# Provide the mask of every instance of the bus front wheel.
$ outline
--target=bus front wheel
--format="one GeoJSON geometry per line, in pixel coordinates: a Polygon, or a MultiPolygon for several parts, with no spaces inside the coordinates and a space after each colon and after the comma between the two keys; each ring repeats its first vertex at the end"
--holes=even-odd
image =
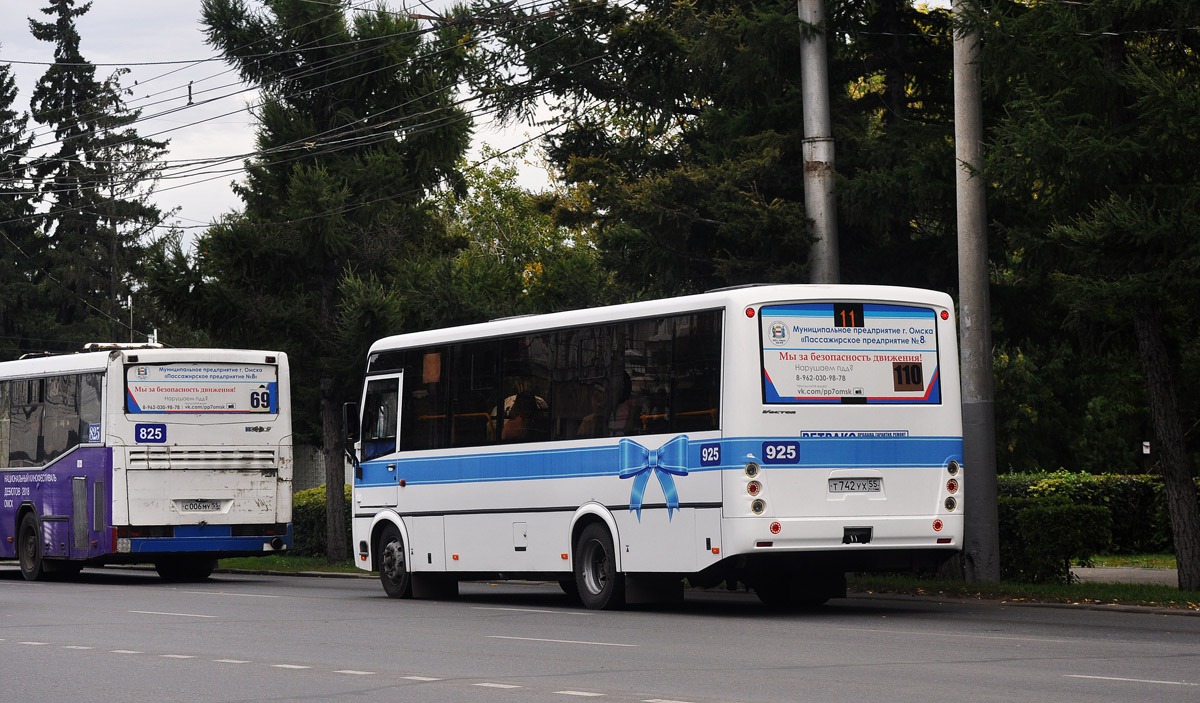
{"type": "Polygon", "coordinates": [[[21,522],[18,532],[18,554],[21,573],[26,580],[35,581],[43,578],[46,572],[42,554],[41,530],[39,529],[37,517],[32,512],[25,515],[21,522]]]}
{"type": "Polygon", "coordinates": [[[611,535],[605,526],[599,523],[592,523],[583,529],[576,544],[574,568],[575,581],[580,600],[588,609],[613,609],[621,607],[624,603],[624,577],[616,571],[616,556],[611,535]]]}
{"type": "Polygon", "coordinates": [[[412,583],[411,574],[407,568],[405,546],[399,530],[395,525],[389,524],[383,530],[378,541],[379,565],[379,573],[381,582],[386,594],[392,598],[410,598],[412,594],[412,583]]]}

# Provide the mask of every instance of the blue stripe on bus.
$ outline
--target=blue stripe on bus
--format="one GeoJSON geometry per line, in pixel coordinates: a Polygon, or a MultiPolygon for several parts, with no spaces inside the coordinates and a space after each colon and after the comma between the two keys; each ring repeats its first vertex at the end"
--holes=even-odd
{"type": "MultiPolygon", "coordinates": [[[[687,473],[739,468],[751,461],[762,463],[763,443],[786,442],[798,444],[796,461],[792,463],[771,463],[768,469],[889,468],[923,468],[943,466],[951,460],[962,462],[962,437],[842,437],[838,438],[784,437],[751,437],[747,438],[689,441],[687,452],[687,473]],[[701,451],[719,446],[719,463],[701,462],[701,451]]],[[[382,459],[362,462],[363,478],[354,482],[361,487],[392,486],[400,475],[408,485],[427,485],[609,476],[617,478],[621,470],[618,444],[598,447],[576,447],[535,451],[497,452],[382,459]],[[387,471],[387,465],[395,465],[395,471],[387,471]]]]}

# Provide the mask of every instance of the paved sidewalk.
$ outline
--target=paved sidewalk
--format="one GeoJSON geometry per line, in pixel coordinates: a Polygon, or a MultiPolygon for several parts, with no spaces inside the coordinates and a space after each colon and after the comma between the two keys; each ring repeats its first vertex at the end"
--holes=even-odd
{"type": "Polygon", "coordinates": [[[1152,584],[1178,587],[1178,574],[1176,569],[1162,569],[1119,567],[1072,567],[1071,571],[1078,581],[1083,582],[1152,584]]]}

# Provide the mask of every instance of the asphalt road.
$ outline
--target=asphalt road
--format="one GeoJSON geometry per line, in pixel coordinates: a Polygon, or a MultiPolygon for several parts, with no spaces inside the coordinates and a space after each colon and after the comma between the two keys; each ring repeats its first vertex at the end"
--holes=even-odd
{"type": "Polygon", "coordinates": [[[150,571],[87,570],[72,582],[26,583],[13,567],[0,567],[0,700],[6,703],[54,701],[384,701],[500,703],[598,701],[650,703],[756,701],[1047,701],[1200,701],[1200,616],[853,596],[809,612],[782,615],[766,611],[751,594],[691,592],[683,605],[597,613],[571,607],[554,584],[465,584],[456,601],[392,601],[373,580],[219,574],[204,584],[164,584],[150,571]]]}

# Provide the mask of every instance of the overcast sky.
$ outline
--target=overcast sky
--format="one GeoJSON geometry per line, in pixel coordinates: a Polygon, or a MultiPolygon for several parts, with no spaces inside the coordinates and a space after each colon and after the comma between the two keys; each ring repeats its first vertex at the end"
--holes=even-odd
{"type": "MultiPolygon", "coordinates": [[[[257,94],[238,84],[236,75],[205,42],[199,18],[200,0],[95,0],[90,11],[76,20],[84,58],[97,65],[96,77],[101,80],[122,65],[131,69],[121,83],[134,91],[127,101],[131,108],[142,108],[144,121],[136,125],[141,136],[170,140],[168,161],[240,156],[253,150],[254,122],[246,108],[257,101],[257,94]],[[173,108],[185,108],[152,120],[147,117],[173,108]],[[188,83],[192,83],[193,105],[188,107],[188,83]]],[[[49,17],[39,12],[47,0],[0,0],[0,63],[11,63],[18,89],[16,111],[28,110],[34,84],[53,60],[54,45],[34,39],[29,31],[28,17],[48,22],[49,17]]],[[[242,178],[239,172],[212,173],[241,167],[240,157],[228,165],[207,168],[208,173],[161,181],[156,199],[163,211],[179,206],[181,211],[169,221],[196,232],[221,215],[242,206],[229,184],[242,178]]],[[[520,125],[505,130],[477,122],[475,154],[482,141],[505,149],[538,132],[520,125]]],[[[537,190],[545,185],[545,173],[530,167],[521,179],[523,187],[537,190]]],[[[30,129],[36,134],[35,145],[54,140],[47,126],[30,122],[30,129]]],[[[431,0],[427,3],[434,8],[449,4],[447,0],[431,0]]],[[[401,7],[401,2],[389,2],[390,7],[401,7]]]]}

